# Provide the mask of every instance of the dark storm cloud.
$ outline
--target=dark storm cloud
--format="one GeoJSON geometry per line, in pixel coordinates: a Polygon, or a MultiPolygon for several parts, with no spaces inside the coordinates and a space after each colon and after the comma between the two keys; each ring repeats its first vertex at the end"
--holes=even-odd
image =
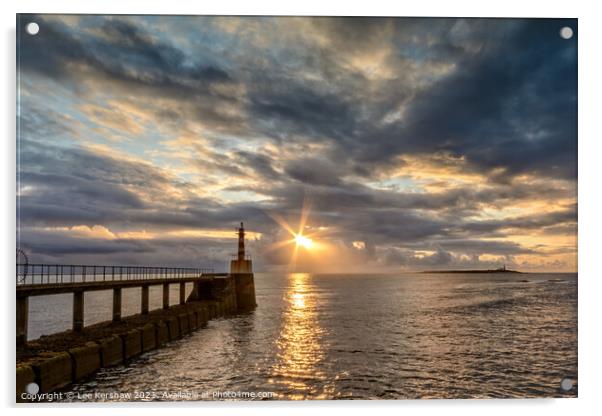
{"type": "Polygon", "coordinates": [[[32,188],[36,191],[20,195],[20,208],[18,214],[23,225],[69,226],[102,224],[141,227],[183,227],[230,228],[243,218],[250,218],[257,226],[268,219],[259,207],[244,203],[224,205],[210,198],[200,198],[186,192],[187,185],[179,182],[162,171],[144,163],[116,159],[81,149],[49,147],[42,144],[36,144],[23,140],[24,148],[20,178],[20,189],[32,188]],[[185,195],[175,200],[164,194],[164,190],[173,190],[180,189],[185,195]],[[139,193],[149,194],[151,201],[142,201],[139,193]]]}
{"type": "MultiPolygon", "coordinates": [[[[177,43],[172,18],[166,18],[168,29],[150,30],[141,17],[88,17],[86,28],[49,17],[32,15],[20,20],[24,24],[34,18],[41,26],[40,36],[20,36],[19,66],[30,85],[45,77],[96,105],[96,94],[106,89],[148,103],[159,100],[156,108],[139,110],[170,129],[168,140],[180,136],[180,127],[196,122],[203,128],[192,129],[192,150],[175,147],[201,179],[195,184],[153,164],[132,161],[73,145],[50,144],[45,137],[81,137],[71,116],[25,102],[21,117],[20,222],[37,230],[21,235],[30,249],[47,258],[60,258],[61,254],[94,259],[94,253],[109,254],[114,259],[177,261],[193,258],[213,262],[222,256],[229,241],[93,239],[86,241],[39,228],[100,225],[121,230],[218,228],[229,229],[244,218],[269,241],[278,229],[267,213],[296,214],[306,198],[312,201],[312,223],[331,227],[334,236],[345,242],[364,241],[376,257],[384,254],[389,264],[444,266],[462,263],[456,252],[472,256],[487,254],[509,256],[539,253],[512,241],[486,241],[479,238],[505,238],[511,231],[572,235],[576,225],[576,206],[560,206],[575,197],[574,186],[556,183],[576,180],[576,42],[560,39],[558,29],[566,24],[576,29],[576,20],[542,19],[521,20],[332,18],[308,19],[303,27],[293,18],[277,32],[259,31],[260,42],[223,32],[207,17],[187,42],[177,43]],[[467,174],[489,176],[485,186],[441,184],[439,192],[374,185],[394,169],[413,169],[404,156],[426,159],[445,154],[467,174]],[[561,201],[554,212],[485,219],[478,216],[485,209],[501,210],[540,199],[561,201]],[[219,192],[199,198],[196,189],[225,177],[230,181],[221,192],[251,192],[266,199],[229,202],[219,192]],[[429,250],[435,253],[418,259],[416,250],[429,250]],[[524,173],[540,182],[525,181],[524,173]]],[[[44,93],[60,95],[55,85],[44,93]]],[[[246,22],[259,23],[263,20],[249,18],[246,22]]]]}
{"type": "MultiPolygon", "coordinates": [[[[277,134],[302,133],[315,139],[332,140],[336,146],[336,157],[352,158],[363,163],[380,165],[398,155],[446,151],[466,158],[476,169],[487,172],[497,168],[503,168],[506,176],[527,172],[556,177],[574,178],[576,169],[576,45],[557,36],[559,28],[566,24],[576,25],[574,21],[545,19],[516,21],[511,24],[498,20],[486,22],[467,21],[468,31],[474,26],[472,36],[480,42],[476,51],[468,51],[444,41],[450,38],[453,27],[449,22],[442,26],[442,40],[435,49],[428,48],[429,55],[440,59],[453,54],[455,69],[428,88],[417,91],[401,121],[382,126],[373,118],[364,119],[364,113],[382,114],[407,94],[402,71],[397,74],[396,81],[386,83],[369,97],[360,93],[368,81],[342,71],[331,87],[336,93],[320,93],[321,84],[303,83],[296,78],[282,79],[279,75],[270,80],[271,73],[263,74],[273,85],[269,90],[253,92],[251,112],[259,119],[280,127],[277,134]]],[[[331,32],[337,33],[344,25],[343,38],[357,26],[363,27],[361,18],[345,22],[337,21],[331,32]]],[[[320,57],[336,68],[337,51],[333,50],[334,57],[320,57]]],[[[407,45],[408,50],[418,49],[407,45]]]]}
{"type": "Polygon", "coordinates": [[[137,195],[122,187],[109,183],[97,181],[70,176],[24,172],[20,178],[23,183],[36,187],[38,196],[44,199],[47,203],[68,204],[69,200],[63,200],[57,199],[59,190],[68,189],[70,197],[81,197],[102,205],[115,205],[125,208],[142,208],[144,204],[137,195]]]}
{"type": "MultiPolygon", "coordinates": [[[[218,104],[241,105],[231,94],[224,94],[212,87],[216,85],[228,85],[235,82],[226,70],[213,63],[200,61],[190,57],[167,41],[154,40],[146,30],[126,18],[90,18],[88,30],[74,31],[65,23],[37,15],[32,15],[20,20],[20,33],[25,33],[25,25],[32,20],[39,22],[43,36],[20,35],[18,65],[21,71],[29,72],[58,81],[61,85],[93,100],[97,92],[89,91],[84,80],[106,83],[121,90],[143,96],[168,98],[188,103],[192,106],[186,116],[198,119],[218,130],[237,132],[244,128],[244,120],[239,116],[218,110],[218,104]]],[[[177,116],[176,122],[182,117],[169,110],[157,109],[157,117],[161,118],[177,116]]]]}
{"type": "Polygon", "coordinates": [[[506,229],[533,230],[546,229],[544,228],[564,224],[577,222],[576,206],[570,206],[561,211],[535,215],[524,216],[495,220],[472,222],[465,223],[459,228],[464,232],[475,234],[482,233],[486,234],[497,230],[506,229]]]}
{"type": "Polygon", "coordinates": [[[406,127],[395,126],[389,133],[390,147],[418,151],[446,150],[468,157],[469,161],[486,171],[498,167],[507,169],[509,173],[534,172],[573,178],[576,171],[576,48],[574,42],[567,42],[558,35],[558,30],[567,21],[551,20],[526,21],[514,33],[509,33],[494,44],[486,44],[478,54],[460,60],[457,71],[417,97],[407,115],[406,127]]]}
{"type": "MultiPolygon", "coordinates": [[[[407,192],[376,189],[353,182],[341,180],[335,166],[329,165],[320,159],[304,158],[293,161],[284,169],[289,178],[288,182],[281,176],[282,185],[276,184],[266,187],[251,188],[256,192],[280,200],[283,207],[294,209],[300,207],[305,197],[311,197],[313,208],[320,212],[336,212],[348,209],[362,209],[381,208],[431,211],[440,215],[464,215],[473,214],[486,206],[514,204],[539,198],[552,199],[570,198],[574,195],[573,191],[548,185],[544,185],[536,187],[526,184],[499,185],[492,188],[477,190],[469,186],[434,192],[407,192]]],[[[576,207],[571,207],[571,216],[575,213],[576,207]]],[[[241,190],[244,188],[231,188],[241,190]]]]}
{"type": "Polygon", "coordinates": [[[245,151],[237,151],[236,156],[242,160],[240,164],[253,170],[256,175],[268,181],[276,180],[280,180],[281,174],[276,171],[273,166],[273,162],[272,158],[264,154],[245,151]]]}
{"type": "Polygon", "coordinates": [[[92,254],[103,255],[121,253],[143,253],[151,249],[144,241],[124,240],[107,240],[76,238],[71,238],[66,236],[57,240],[56,234],[46,233],[34,233],[30,234],[26,231],[22,237],[27,241],[23,247],[31,252],[49,256],[62,255],[69,255],[92,254]]]}
{"type": "Polygon", "coordinates": [[[297,84],[294,80],[287,79],[283,80],[271,80],[270,83],[276,81],[276,85],[280,85],[279,89],[274,88],[273,84],[269,91],[263,91],[255,92],[251,99],[250,110],[251,116],[258,118],[260,124],[266,120],[278,122],[282,133],[278,135],[278,130],[269,132],[270,135],[279,138],[285,138],[293,134],[301,134],[316,138],[333,139],[343,141],[353,136],[355,121],[355,115],[350,105],[344,101],[343,97],[333,94],[322,93],[307,86],[297,84]]]}
{"type": "MultiPolygon", "coordinates": [[[[278,203],[253,203],[221,204],[210,199],[203,199],[189,195],[164,207],[160,196],[149,202],[143,202],[127,188],[133,184],[140,189],[155,191],[159,194],[164,186],[171,185],[170,178],[134,162],[118,161],[109,157],[90,154],[85,150],[63,149],[58,154],[61,159],[36,157],[36,150],[29,151],[27,162],[41,172],[34,173],[24,170],[21,174],[22,187],[33,187],[38,190],[34,194],[21,196],[19,214],[22,226],[66,227],[102,224],[108,227],[130,227],[135,230],[144,229],[230,228],[242,219],[253,225],[253,229],[271,236],[277,228],[269,216],[269,212],[294,212],[302,205],[307,189],[312,189],[312,224],[323,224],[334,228],[333,236],[351,240],[368,241],[379,246],[403,245],[414,250],[430,249],[432,244],[449,251],[506,255],[526,254],[535,252],[512,242],[492,242],[472,239],[479,236],[504,237],[503,230],[510,228],[531,230],[572,224],[576,219],[574,206],[562,212],[492,221],[474,221],[460,217],[447,218],[440,213],[456,197],[452,196],[421,195],[413,201],[410,194],[405,197],[365,188],[340,186],[307,188],[303,185],[294,186],[292,182],[273,193],[278,203]],[[108,169],[95,175],[86,174],[86,180],[76,176],[58,175],[50,173],[57,169],[67,171],[75,168],[69,165],[71,159],[78,159],[76,163],[87,162],[91,169],[108,169]],[[147,173],[139,176],[135,172],[147,173]]],[[[157,249],[157,256],[167,256],[160,248],[167,249],[169,243],[124,240],[118,239],[105,241],[76,239],[61,235],[42,239],[23,232],[21,238],[26,248],[37,255],[54,256],[62,252],[66,255],[121,253],[124,257],[128,253],[138,260],[138,254],[157,249]],[[57,243],[53,250],[52,241],[57,243]]],[[[464,198],[472,197],[472,203],[480,203],[479,194],[466,192],[464,198]]],[[[200,239],[191,244],[202,244],[200,239]]],[[[527,192],[523,197],[533,197],[527,192]]],[[[222,246],[232,243],[228,240],[222,246]]],[[[172,240],[176,247],[180,244],[172,240]]]]}
{"type": "Polygon", "coordinates": [[[342,184],[339,177],[340,173],[336,171],[335,165],[324,159],[318,158],[299,158],[288,163],[284,170],[289,177],[304,184],[311,185],[317,185],[336,186],[342,184]]]}
{"type": "MultiPolygon", "coordinates": [[[[364,93],[367,80],[352,72],[342,70],[336,58],[347,51],[374,48],[388,25],[405,36],[418,25],[410,20],[370,19],[316,19],[315,27],[330,36],[334,49],[328,54],[314,49],[322,63],[304,62],[310,67],[331,66],[339,75],[328,78],[329,90],[325,90],[323,83],[307,82],[272,68],[240,74],[238,82],[245,79],[250,101],[233,103],[250,114],[251,130],[260,131],[279,140],[301,134],[314,140],[329,140],[336,144],[336,157],[381,165],[396,155],[445,151],[466,156],[469,162],[484,172],[503,167],[506,175],[531,172],[558,177],[574,177],[576,158],[576,46],[558,36],[558,28],[573,21],[553,19],[505,21],[465,21],[465,30],[480,43],[477,51],[468,51],[454,44],[452,34],[459,20],[434,20],[433,27],[442,38],[433,49],[404,43],[399,50],[414,51],[416,60],[442,60],[452,55],[456,69],[429,88],[417,91],[402,121],[382,126],[373,117],[365,119],[365,113],[382,113],[407,93],[402,71],[390,82],[368,95],[364,93]]],[[[98,29],[103,36],[71,33],[65,25],[36,16],[44,27],[44,36],[23,36],[20,61],[22,69],[36,71],[55,78],[65,78],[73,75],[73,64],[82,64],[114,81],[160,90],[164,94],[193,101],[197,106],[199,119],[227,122],[224,114],[215,112],[214,106],[203,104],[205,99],[215,103],[235,100],[207,89],[210,84],[234,81],[225,69],[199,62],[189,62],[186,53],[168,43],[155,40],[131,21],[114,18],[104,19],[98,29]]],[[[300,59],[311,53],[312,49],[296,56],[300,59]]]]}
{"type": "Polygon", "coordinates": [[[223,254],[231,249],[231,241],[215,239],[209,240],[200,238],[139,240],[127,239],[96,239],[70,236],[63,234],[57,235],[56,231],[42,231],[23,228],[21,247],[29,253],[33,253],[37,262],[57,263],[57,262],[93,264],[102,263],[107,258],[111,258],[113,264],[125,265],[188,266],[192,267],[201,265],[223,271],[227,258],[223,254]]]}
{"type": "Polygon", "coordinates": [[[19,207],[17,214],[18,220],[21,226],[30,225],[59,226],[74,226],[82,224],[90,225],[106,223],[109,221],[114,221],[117,215],[123,216],[123,211],[117,211],[108,209],[98,204],[92,207],[87,203],[83,206],[77,204],[77,201],[67,205],[63,204],[51,204],[41,199],[34,200],[28,197],[20,196],[19,207]]]}
{"type": "Polygon", "coordinates": [[[115,18],[104,19],[98,28],[100,36],[80,32],[76,35],[64,24],[46,19],[42,16],[32,16],[21,20],[20,32],[24,34],[24,27],[31,20],[37,21],[43,29],[43,36],[21,36],[21,44],[19,62],[22,70],[30,70],[55,78],[71,78],[74,74],[72,68],[73,64],[80,64],[108,76],[111,80],[161,88],[165,92],[188,95],[199,89],[203,90],[211,82],[229,82],[229,75],[223,69],[197,63],[192,65],[185,63],[185,53],[169,44],[156,41],[138,27],[128,21],[115,18]]]}
{"type": "MultiPolygon", "coordinates": [[[[449,206],[458,199],[457,191],[444,192],[443,195],[431,194],[418,195],[404,194],[391,196],[389,192],[353,188],[349,189],[342,186],[330,188],[313,187],[309,199],[312,211],[312,224],[332,227],[329,236],[335,235],[349,241],[367,241],[380,246],[401,245],[414,250],[432,249],[433,243],[449,251],[477,254],[513,255],[524,254],[534,254],[538,251],[511,241],[478,240],[481,238],[505,238],[509,232],[518,233],[546,232],[550,227],[550,234],[564,235],[566,230],[573,230],[576,223],[576,207],[571,205],[560,211],[548,213],[511,217],[495,220],[478,220],[462,214],[466,211],[465,205],[477,206],[485,202],[508,203],[512,204],[539,196],[537,189],[519,188],[515,199],[501,191],[502,197],[494,192],[472,192],[463,189],[459,210],[449,206]]],[[[295,212],[308,196],[304,191],[309,188],[289,186],[278,189],[274,194],[280,202],[274,212],[295,212]]],[[[561,192],[550,188],[546,191],[559,196],[561,192]]],[[[476,208],[468,211],[473,215],[476,208]]]]}
{"type": "MultiPolygon", "coordinates": [[[[170,183],[169,179],[147,165],[125,162],[102,156],[82,149],[64,148],[27,140],[23,138],[21,144],[20,172],[19,177],[22,187],[33,187],[36,191],[32,198],[49,205],[69,206],[79,200],[88,201],[100,208],[107,206],[123,208],[142,208],[144,204],[136,193],[127,188],[137,188],[147,189],[147,185],[164,186],[170,183]]],[[[27,194],[21,197],[22,204],[27,205],[30,198],[27,194]]]]}

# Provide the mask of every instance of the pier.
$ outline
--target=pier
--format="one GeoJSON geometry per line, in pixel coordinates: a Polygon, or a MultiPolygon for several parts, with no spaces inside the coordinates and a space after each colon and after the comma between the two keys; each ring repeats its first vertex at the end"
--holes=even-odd
{"type": "Polygon", "coordinates": [[[88,291],[113,290],[113,306],[112,319],[115,323],[121,320],[122,299],[121,292],[124,288],[141,288],[141,314],[145,315],[149,313],[149,287],[155,285],[162,285],[163,295],[163,309],[169,308],[169,286],[176,283],[180,287],[180,304],[184,304],[186,300],[185,292],[187,283],[191,282],[196,285],[201,282],[208,283],[210,287],[214,279],[229,278],[227,273],[213,273],[213,269],[193,268],[180,268],[121,266],[71,265],[19,264],[17,268],[23,278],[17,278],[16,297],[17,314],[16,327],[17,345],[24,345],[27,341],[28,311],[28,297],[69,293],[73,294],[73,308],[72,327],[73,331],[82,331],[84,323],[84,293],[88,291]]]}
{"type": "Polygon", "coordinates": [[[245,232],[242,222],[238,232],[238,257],[230,262],[230,272],[218,273],[208,268],[95,265],[37,264],[22,263],[17,265],[16,304],[16,340],[18,352],[28,349],[29,297],[59,294],[72,294],[72,330],[68,334],[71,339],[96,339],[83,345],[75,345],[65,351],[58,351],[50,357],[38,357],[30,363],[17,365],[17,402],[27,383],[36,382],[43,392],[51,392],[90,375],[100,368],[126,362],[141,353],[160,346],[204,325],[210,319],[228,314],[250,312],[256,307],[254,280],[251,260],[245,253],[244,242],[245,232]],[[96,324],[89,330],[84,325],[84,292],[112,290],[112,320],[105,323],[101,331],[96,324]],[[141,304],[140,313],[133,317],[122,318],[122,290],[128,288],[140,288],[141,304]],[[149,290],[151,286],[162,286],[162,307],[154,311],[149,310],[149,290]],[[179,285],[179,302],[173,306],[169,302],[169,292],[171,285],[179,285]],[[192,291],[186,296],[186,283],[192,283],[192,291]],[[137,327],[126,331],[126,323],[137,327]]]}

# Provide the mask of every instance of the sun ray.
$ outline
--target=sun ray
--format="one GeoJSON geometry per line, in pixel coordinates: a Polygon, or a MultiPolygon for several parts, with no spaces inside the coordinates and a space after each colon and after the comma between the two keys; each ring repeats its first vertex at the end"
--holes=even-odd
{"type": "Polygon", "coordinates": [[[301,217],[299,223],[299,230],[297,234],[299,235],[303,235],[303,232],[308,219],[311,207],[311,203],[309,198],[308,197],[304,197],[303,204],[301,212],[301,217]]]}
{"type": "Polygon", "coordinates": [[[294,238],[286,240],[280,241],[273,243],[266,247],[263,251],[266,252],[270,252],[278,249],[293,243],[295,239],[292,239],[294,238]]]}
{"type": "Polygon", "coordinates": [[[314,242],[314,236],[320,233],[322,229],[312,232],[305,233],[311,209],[311,202],[309,198],[305,196],[303,200],[298,226],[298,231],[296,232],[281,215],[273,212],[266,212],[271,218],[292,236],[292,238],[277,242],[269,245],[265,251],[272,251],[292,244],[292,252],[288,267],[289,269],[294,271],[301,248],[308,252],[316,249],[319,245],[314,242]]]}
{"type": "Polygon", "coordinates": [[[289,271],[293,271],[294,270],[296,266],[299,249],[299,246],[295,244],[294,246],[293,253],[291,259],[291,260],[289,263],[289,268],[288,266],[289,271]]]}
{"type": "Polygon", "coordinates": [[[267,212],[268,215],[277,223],[283,228],[289,232],[293,237],[297,234],[296,233],[291,226],[289,226],[285,219],[281,216],[278,214],[271,212],[267,212]]]}

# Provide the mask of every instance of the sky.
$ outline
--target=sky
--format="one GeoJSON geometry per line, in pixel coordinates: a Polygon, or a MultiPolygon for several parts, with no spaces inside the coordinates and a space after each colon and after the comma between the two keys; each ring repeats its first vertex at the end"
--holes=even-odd
{"type": "Polygon", "coordinates": [[[235,227],[244,220],[248,246],[256,271],[370,272],[509,267],[525,271],[577,271],[577,21],[573,19],[491,19],[40,15],[19,15],[18,20],[17,242],[33,263],[46,263],[212,267],[222,272],[236,248],[235,227]],[[313,244],[295,245],[289,229],[310,238],[313,244]],[[25,32],[26,23],[37,21],[41,31],[33,37],[25,32]],[[563,26],[572,26],[575,36],[567,40],[558,35],[563,26]]]}

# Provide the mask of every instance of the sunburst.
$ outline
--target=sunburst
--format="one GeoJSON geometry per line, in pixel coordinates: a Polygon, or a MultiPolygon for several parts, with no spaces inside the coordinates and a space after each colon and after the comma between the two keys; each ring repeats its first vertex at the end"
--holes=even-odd
{"type": "Polygon", "coordinates": [[[295,235],[295,242],[297,246],[300,246],[306,249],[312,249],[314,245],[312,239],[307,237],[300,234],[295,235]]]}
{"type": "Polygon", "coordinates": [[[307,252],[315,250],[320,246],[314,239],[318,232],[307,233],[307,222],[309,217],[311,205],[308,199],[304,199],[298,226],[296,231],[281,215],[274,213],[268,213],[269,216],[290,234],[291,238],[272,244],[267,250],[274,250],[289,245],[293,245],[292,255],[289,266],[294,269],[300,250],[302,249],[307,252]]]}

